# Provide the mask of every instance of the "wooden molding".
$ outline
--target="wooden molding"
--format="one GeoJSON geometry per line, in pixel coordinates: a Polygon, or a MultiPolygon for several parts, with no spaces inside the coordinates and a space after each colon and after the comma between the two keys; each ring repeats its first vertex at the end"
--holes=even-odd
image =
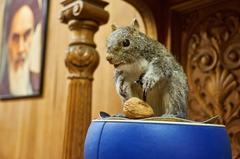
{"type": "Polygon", "coordinates": [[[139,12],[143,19],[143,22],[145,26],[146,30],[146,34],[152,38],[155,39],[159,38],[156,36],[158,36],[156,24],[152,11],[146,4],[143,0],[123,0],[125,1],[132,5],[134,7],[135,7],[138,12],[139,12]]]}

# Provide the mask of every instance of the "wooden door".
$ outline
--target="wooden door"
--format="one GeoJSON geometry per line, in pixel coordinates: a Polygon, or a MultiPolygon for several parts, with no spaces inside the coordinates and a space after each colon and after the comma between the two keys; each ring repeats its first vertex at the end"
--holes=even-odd
{"type": "Polygon", "coordinates": [[[232,144],[233,158],[236,159],[240,159],[240,0],[215,0],[210,1],[202,0],[204,1],[199,1],[177,5],[171,8],[172,18],[171,28],[172,34],[171,38],[172,50],[179,58],[185,69],[188,76],[190,90],[189,103],[189,117],[195,120],[202,121],[219,114],[219,123],[226,125],[232,144]]]}

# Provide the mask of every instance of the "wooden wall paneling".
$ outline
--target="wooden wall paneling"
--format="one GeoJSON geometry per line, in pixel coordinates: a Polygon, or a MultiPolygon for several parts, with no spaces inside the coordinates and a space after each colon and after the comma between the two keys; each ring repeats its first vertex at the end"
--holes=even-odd
{"type": "Polygon", "coordinates": [[[202,3],[191,3],[191,5],[181,4],[181,6],[172,7],[174,14],[172,25],[179,26],[172,29],[172,48],[177,54],[184,65],[187,73],[190,88],[189,101],[189,118],[196,120],[201,121],[217,115],[219,116],[219,123],[226,125],[227,130],[231,140],[232,145],[233,159],[240,159],[240,76],[240,9],[240,2],[237,0],[228,1],[206,1],[202,3]]]}
{"type": "MultiPolygon", "coordinates": [[[[67,90],[66,71],[63,63],[65,56],[64,51],[67,46],[67,39],[63,37],[67,35],[67,30],[64,26],[59,24],[59,20],[55,17],[58,17],[60,8],[59,2],[55,1],[49,1],[49,13],[47,33],[47,41],[45,62],[43,93],[40,97],[0,101],[0,159],[50,159],[61,158],[63,139],[65,120],[67,90]],[[63,33],[60,36],[59,32],[63,33]]],[[[4,1],[0,1],[0,7],[3,8],[4,1]]],[[[4,13],[0,13],[0,18],[2,19],[4,13]]],[[[2,26],[1,21],[0,26],[2,26]]]]}

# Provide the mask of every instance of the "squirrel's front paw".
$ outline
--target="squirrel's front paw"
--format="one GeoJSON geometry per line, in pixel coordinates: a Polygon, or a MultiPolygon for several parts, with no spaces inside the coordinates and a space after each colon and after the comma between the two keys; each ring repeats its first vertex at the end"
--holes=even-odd
{"type": "Polygon", "coordinates": [[[146,76],[147,77],[143,77],[142,82],[142,87],[145,92],[148,92],[149,91],[154,87],[158,80],[157,78],[154,78],[146,76]]]}
{"type": "Polygon", "coordinates": [[[125,84],[123,84],[120,86],[119,93],[126,101],[129,97],[129,94],[128,96],[129,92],[128,89],[129,91],[129,86],[125,84]]]}

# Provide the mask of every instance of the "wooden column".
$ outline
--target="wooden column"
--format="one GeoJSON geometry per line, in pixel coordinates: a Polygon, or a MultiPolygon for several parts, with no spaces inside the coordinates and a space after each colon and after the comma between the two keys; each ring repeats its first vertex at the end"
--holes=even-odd
{"type": "Polygon", "coordinates": [[[93,40],[94,34],[98,30],[99,26],[107,22],[109,15],[103,8],[109,3],[99,0],[65,0],[60,3],[64,6],[63,7],[60,18],[61,22],[67,24],[70,30],[70,41],[65,61],[66,66],[69,71],[68,79],[70,80],[68,91],[68,95],[66,121],[65,134],[64,138],[63,159],[83,159],[84,142],[88,127],[91,121],[91,111],[92,89],[93,74],[99,62],[99,55],[95,49],[96,45],[93,40]]]}

